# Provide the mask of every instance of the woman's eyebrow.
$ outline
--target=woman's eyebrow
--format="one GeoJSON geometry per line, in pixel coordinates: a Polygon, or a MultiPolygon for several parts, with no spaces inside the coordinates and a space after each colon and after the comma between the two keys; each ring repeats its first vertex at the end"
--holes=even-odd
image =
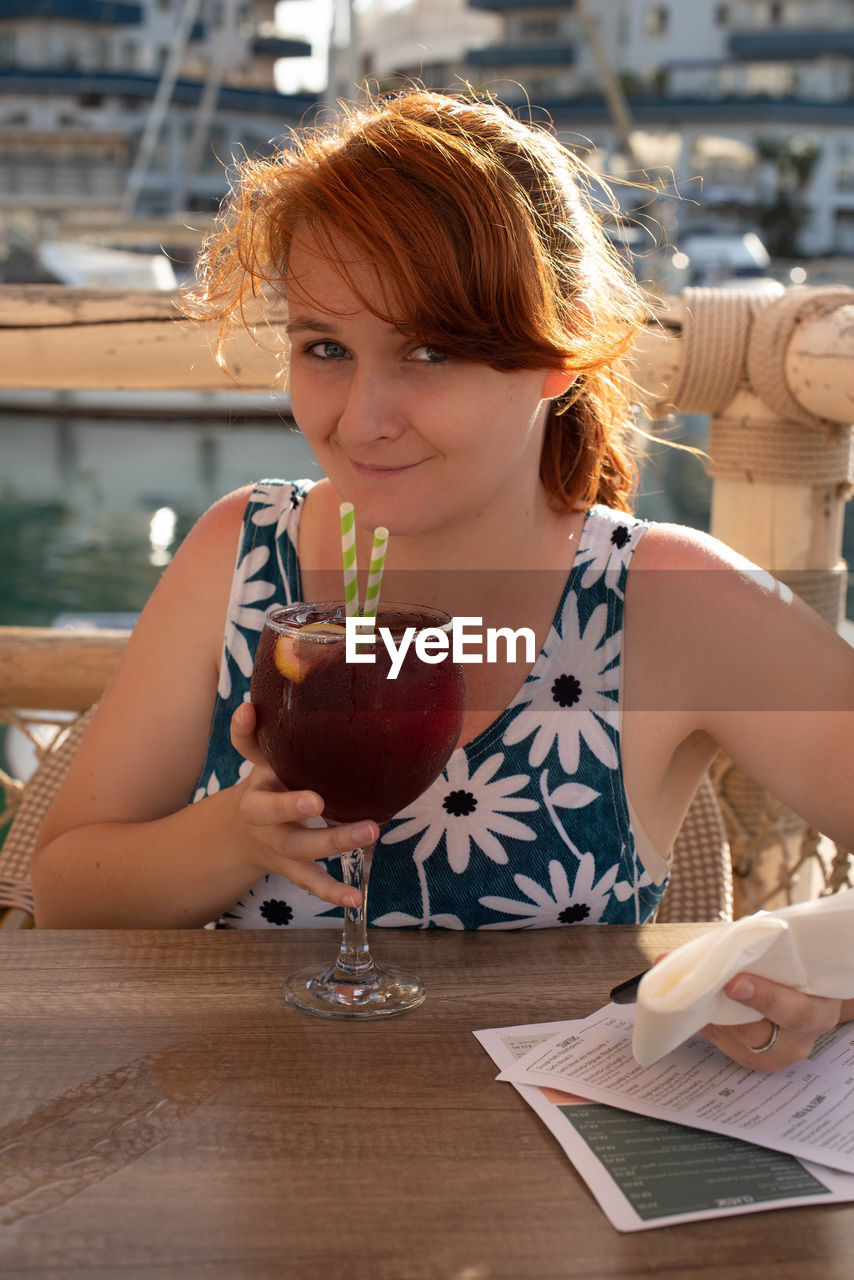
{"type": "Polygon", "coordinates": [[[290,334],[308,331],[323,333],[334,333],[334,325],[320,319],[308,316],[287,322],[285,328],[286,332],[290,334]]]}

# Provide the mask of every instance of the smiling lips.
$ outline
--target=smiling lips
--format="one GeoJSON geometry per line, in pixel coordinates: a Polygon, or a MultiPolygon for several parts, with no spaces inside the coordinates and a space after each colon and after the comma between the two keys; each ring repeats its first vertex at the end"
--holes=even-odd
{"type": "Polygon", "coordinates": [[[360,462],[352,458],[348,460],[352,468],[360,474],[378,478],[395,476],[421,465],[421,461],[393,466],[379,466],[360,462]]]}

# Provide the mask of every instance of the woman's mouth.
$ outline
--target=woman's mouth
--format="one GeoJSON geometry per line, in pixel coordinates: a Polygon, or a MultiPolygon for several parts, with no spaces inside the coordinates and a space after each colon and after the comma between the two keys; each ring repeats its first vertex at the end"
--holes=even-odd
{"type": "Polygon", "coordinates": [[[373,478],[394,478],[421,465],[421,460],[415,462],[392,465],[384,464],[365,463],[351,458],[349,461],[351,466],[358,474],[373,478]]]}

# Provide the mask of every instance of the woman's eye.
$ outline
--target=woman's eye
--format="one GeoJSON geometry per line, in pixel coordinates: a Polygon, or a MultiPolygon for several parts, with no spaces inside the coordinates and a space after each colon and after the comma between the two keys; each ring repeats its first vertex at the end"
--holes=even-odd
{"type": "Polygon", "coordinates": [[[311,344],[307,349],[309,354],[321,360],[336,360],[346,358],[348,353],[346,349],[339,343],[329,340],[323,340],[311,344]]]}
{"type": "Polygon", "coordinates": [[[448,359],[447,355],[425,345],[415,348],[411,354],[411,358],[419,362],[432,363],[443,363],[448,359]]]}

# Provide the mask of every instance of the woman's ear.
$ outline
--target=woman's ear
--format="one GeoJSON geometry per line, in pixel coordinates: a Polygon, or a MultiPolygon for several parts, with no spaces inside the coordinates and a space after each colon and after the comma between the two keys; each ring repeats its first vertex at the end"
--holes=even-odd
{"type": "Polygon", "coordinates": [[[542,393],[542,399],[547,400],[553,399],[565,393],[578,377],[578,373],[574,371],[547,370],[544,377],[542,393]]]}

